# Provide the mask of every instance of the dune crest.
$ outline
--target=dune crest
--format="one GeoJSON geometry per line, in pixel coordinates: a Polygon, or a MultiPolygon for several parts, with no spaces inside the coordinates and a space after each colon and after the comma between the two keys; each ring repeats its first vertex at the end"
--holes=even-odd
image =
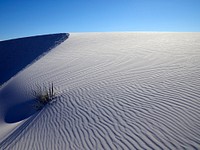
{"type": "Polygon", "coordinates": [[[58,45],[68,38],[69,34],[63,33],[59,33],[61,34],[54,34],[35,36],[29,37],[16,39],[3,41],[0,41],[0,57],[1,55],[0,64],[0,72],[1,76],[0,81],[0,85],[7,81],[8,80],[37,58],[38,57],[44,53],[50,50],[58,45]]]}

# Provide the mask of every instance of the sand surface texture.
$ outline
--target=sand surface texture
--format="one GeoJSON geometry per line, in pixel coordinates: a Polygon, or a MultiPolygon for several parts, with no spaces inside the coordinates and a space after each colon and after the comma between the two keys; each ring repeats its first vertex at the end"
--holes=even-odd
{"type": "Polygon", "coordinates": [[[173,149],[200,149],[200,33],[70,33],[69,38],[19,73],[3,85],[0,89],[0,149],[27,150],[42,150],[46,149],[51,150],[94,150],[121,149],[125,150],[142,149],[173,149]],[[57,97],[53,102],[47,105],[40,111],[36,111],[32,106],[34,98],[32,93],[39,86],[47,86],[52,82],[55,87],[57,97]]]}

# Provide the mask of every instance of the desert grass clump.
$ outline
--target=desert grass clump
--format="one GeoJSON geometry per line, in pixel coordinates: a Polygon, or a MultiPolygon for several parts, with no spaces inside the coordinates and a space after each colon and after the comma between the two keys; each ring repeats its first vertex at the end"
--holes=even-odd
{"type": "Polygon", "coordinates": [[[55,89],[53,83],[47,87],[46,86],[40,87],[42,86],[37,86],[37,91],[32,92],[34,93],[34,96],[36,100],[36,105],[34,107],[38,110],[42,109],[44,106],[54,100],[56,96],[55,89]]]}

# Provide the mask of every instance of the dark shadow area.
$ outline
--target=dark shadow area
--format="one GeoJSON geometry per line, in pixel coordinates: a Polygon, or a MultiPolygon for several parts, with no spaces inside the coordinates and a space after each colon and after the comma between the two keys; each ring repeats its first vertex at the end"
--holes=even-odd
{"type": "Polygon", "coordinates": [[[69,33],[60,33],[58,34],[44,35],[15,39],[3,41],[0,41],[0,85],[7,81],[25,67],[32,62],[38,57],[43,54],[43,53],[48,51],[55,47],[64,41],[69,37],[69,33]]]}
{"type": "Polygon", "coordinates": [[[9,108],[5,115],[5,122],[8,123],[13,123],[18,122],[25,119],[29,117],[38,111],[33,107],[36,105],[36,101],[35,100],[31,100],[31,101],[24,102],[13,106],[9,108]]]}

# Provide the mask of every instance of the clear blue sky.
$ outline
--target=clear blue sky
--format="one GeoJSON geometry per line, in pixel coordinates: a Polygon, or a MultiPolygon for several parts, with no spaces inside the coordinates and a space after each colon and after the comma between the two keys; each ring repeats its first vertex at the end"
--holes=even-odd
{"type": "Polygon", "coordinates": [[[26,36],[50,33],[67,32],[100,32],[123,31],[155,31],[200,32],[200,0],[56,0],[0,0],[0,40],[2,40],[26,36]]]}

